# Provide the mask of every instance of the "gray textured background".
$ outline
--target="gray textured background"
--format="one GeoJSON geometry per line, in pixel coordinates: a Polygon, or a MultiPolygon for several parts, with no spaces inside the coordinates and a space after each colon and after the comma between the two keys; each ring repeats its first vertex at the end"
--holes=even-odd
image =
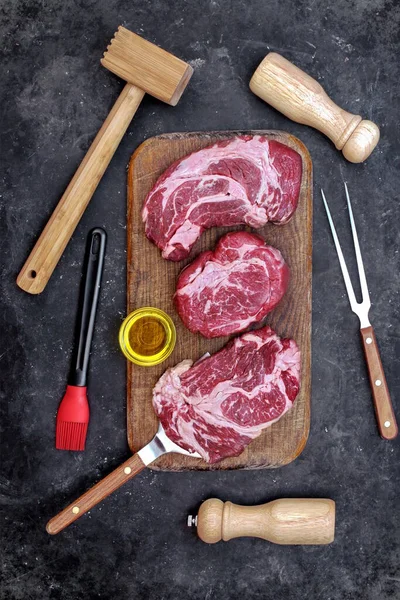
{"type": "Polygon", "coordinates": [[[385,0],[340,0],[329,5],[323,0],[172,2],[125,0],[69,1],[1,0],[2,77],[0,82],[2,187],[1,194],[1,428],[2,472],[1,479],[2,569],[1,598],[6,600],[51,599],[256,599],[386,600],[400,598],[399,515],[399,441],[386,443],[378,437],[356,319],[350,310],[318,190],[324,186],[353,274],[354,264],[342,180],[349,182],[373,305],[372,314],[393,399],[399,416],[400,374],[398,191],[400,187],[399,102],[399,3],[385,0]],[[314,162],[313,390],[311,435],[302,456],[291,465],[276,471],[169,474],[147,470],[62,534],[51,538],[45,531],[46,520],[128,456],[125,421],[125,363],[117,344],[117,330],[125,313],[126,169],[131,153],[145,138],[162,132],[254,128],[285,129],[306,143],[314,162]],[[146,97],[44,293],[36,297],[23,293],[15,284],[16,275],[123,85],[121,81],[101,67],[98,61],[120,23],[191,62],[196,72],[178,107],[173,108],[146,97]],[[364,165],[350,165],[321,134],[289,121],[248,92],[248,81],[256,66],[269,50],[280,52],[318,79],[338,104],[377,122],[383,136],[377,149],[364,165]],[[215,496],[245,504],[262,503],[279,496],[329,496],[337,502],[337,528],[335,544],[325,547],[278,547],[257,539],[244,539],[206,546],[185,525],[186,513],[195,511],[204,499],[215,496]],[[69,365],[85,238],[89,228],[99,225],[107,228],[109,242],[90,370],[91,421],[86,453],[67,453],[54,450],[55,413],[64,392],[69,365]]]}

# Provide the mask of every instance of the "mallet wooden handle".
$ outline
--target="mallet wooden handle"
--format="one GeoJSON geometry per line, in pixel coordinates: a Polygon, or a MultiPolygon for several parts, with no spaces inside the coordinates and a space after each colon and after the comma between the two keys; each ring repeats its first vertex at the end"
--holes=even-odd
{"type": "Polygon", "coordinates": [[[33,294],[39,294],[46,285],[115,151],[146,92],[173,106],[177,104],[193,72],[192,66],[123,27],[119,27],[101,61],[104,66],[127,81],[120,96],[95,139],[87,154],[56,208],[19,275],[16,282],[22,289],[33,294]]]}
{"type": "Polygon", "coordinates": [[[99,503],[117,489],[144,469],[145,465],[137,453],[126,461],[107,476],[96,484],[74,502],[68,506],[48,522],[46,528],[47,532],[51,534],[57,534],[99,503]]]}
{"type": "Polygon", "coordinates": [[[128,83],[124,88],[96,137],[82,162],[49,220],[22,269],[17,279],[18,286],[31,294],[37,294],[43,291],[49,279],[97,187],[123,136],[139,106],[145,92],[139,88],[128,83]]]}
{"type": "Polygon", "coordinates": [[[335,519],[335,503],[329,499],[314,499],[298,498],[296,499],[279,499],[263,505],[249,507],[241,506],[228,502],[224,503],[217,499],[209,499],[202,504],[198,512],[197,531],[199,536],[204,542],[213,543],[223,540],[227,541],[233,538],[247,536],[262,538],[271,542],[285,545],[292,544],[296,545],[325,544],[331,543],[334,539],[335,519]]]}
{"type": "Polygon", "coordinates": [[[398,433],[398,428],[383,368],[375,335],[372,326],[360,329],[366,359],[374,404],[377,423],[381,437],[389,440],[395,438],[398,433]]]}
{"type": "Polygon", "coordinates": [[[354,163],[363,162],[371,153],[379,141],[379,129],[373,122],[365,120],[342,109],[331,100],[318,82],[280,55],[275,53],[270,53],[264,59],[255,72],[250,82],[250,87],[253,92],[292,120],[315,128],[329,137],[338,149],[342,151],[346,159],[354,163]]]}

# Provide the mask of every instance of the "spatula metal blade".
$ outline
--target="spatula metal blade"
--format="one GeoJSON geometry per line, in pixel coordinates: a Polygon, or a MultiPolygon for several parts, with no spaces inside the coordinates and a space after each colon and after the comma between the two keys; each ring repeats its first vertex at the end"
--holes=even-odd
{"type": "Polygon", "coordinates": [[[156,434],[152,440],[143,448],[137,452],[143,462],[146,466],[152,463],[161,455],[173,452],[197,458],[202,458],[197,452],[190,452],[182,448],[177,444],[170,440],[166,434],[164,429],[160,423],[156,434]]]}

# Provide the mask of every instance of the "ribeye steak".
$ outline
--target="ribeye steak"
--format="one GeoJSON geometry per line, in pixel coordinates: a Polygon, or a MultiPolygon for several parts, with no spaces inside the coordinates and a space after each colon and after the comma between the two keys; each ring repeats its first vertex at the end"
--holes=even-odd
{"type": "Polygon", "coordinates": [[[239,455],[247,445],[267,427],[279,420],[291,407],[299,391],[300,379],[300,353],[295,342],[290,339],[281,339],[270,327],[266,326],[233,339],[218,352],[207,358],[202,359],[192,366],[192,361],[186,360],[167,370],[158,381],[153,392],[153,406],[169,438],[187,450],[196,451],[209,463],[214,463],[226,457],[239,455]]]}
{"type": "Polygon", "coordinates": [[[211,338],[243,331],[252,323],[262,320],[280,301],[287,288],[289,277],[289,270],[280,252],[276,249],[265,244],[262,238],[254,234],[241,231],[227,234],[221,238],[214,251],[203,252],[181,272],[177,284],[177,290],[174,297],[176,308],[185,326],[192,332],[199,332],[206,337],[211,338]]]}
{"type": "Polygon", "coordinates": [[[302,175],[302,159],[296,151],[281,143],[259,135],[242,135],[216,143],[209,147],[193,153],[175,163],[162,174],[146,198],[142,213],[147,237],[161,249],[163,258],[176,261],[185,258],[204,229],[212,227],[246,224],[258,229],[269,221],[282,224],[289,220],[297,207],[302,175]]]}

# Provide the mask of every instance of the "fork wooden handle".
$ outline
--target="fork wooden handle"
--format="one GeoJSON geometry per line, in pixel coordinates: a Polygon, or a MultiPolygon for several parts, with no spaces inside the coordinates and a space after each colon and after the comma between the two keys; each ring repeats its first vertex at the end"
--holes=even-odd
{"type": "Polygon", "coordinates": [[[383,368],[375,335],[372,326],[361,329],[361,335],[368,369],[374,404],[377,422],[381,437],[388,440],[396,437],[398,433],[398,429],[394,412],[386,380],[383,368]]]}
{"type": "Polygon", "coordinates": [[[100,481],[91,488],[74,502],[68,506],[48,522],[46,528],[47,532],[51,534],[57,534],[79,518],[113,492],[144,469],[145,465],[137,453],[135,454],[100,481]]]}

